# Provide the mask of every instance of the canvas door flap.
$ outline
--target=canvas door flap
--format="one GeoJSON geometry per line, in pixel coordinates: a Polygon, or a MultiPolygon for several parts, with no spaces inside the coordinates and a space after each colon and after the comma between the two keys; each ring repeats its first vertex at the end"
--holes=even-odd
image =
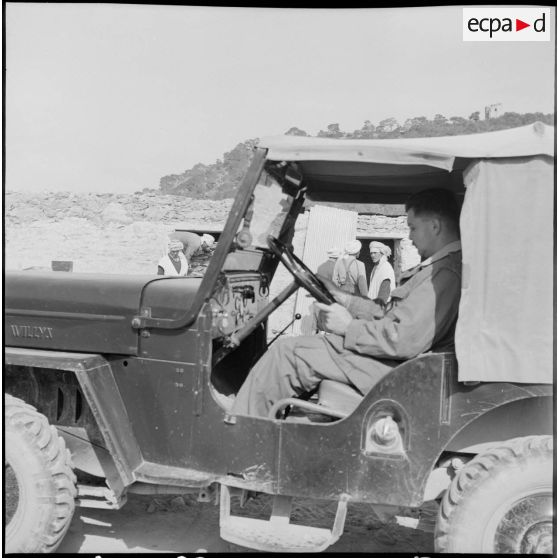
{"type": "Polygon", "coordinates": [[[485,160],[472,164],[467,170],[464,178],[466,193],[461,216],[461,228],[463,252],[463,281],[458,323],[456,331],[456,348],[460,381],[500,381],[524,383],[553,383],[553,209],[554,205],[553,160],[548,157],[541,157],[485,160]]]}

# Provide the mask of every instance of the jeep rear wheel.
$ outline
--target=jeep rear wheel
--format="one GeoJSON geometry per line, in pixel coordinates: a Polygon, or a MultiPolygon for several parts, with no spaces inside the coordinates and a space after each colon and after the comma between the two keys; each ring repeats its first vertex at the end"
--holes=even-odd
{"type": "Polygon", "coordinates": [[[551,436],[532,436],[512,440],[478,455],[459,471],[444,495],[439,511],[435,537],[435,548],[437,552],[465,553],[553,553],[553,446],[551,436]]]}
{"type": "Polygon", "coordinates": [[[5,395],[5,532],[7,553],[27,553],[52,552],[58,547],[70,524],[74,510],[76,491],[75,485],[76,479],[71,466],[70,455],[54,426],[49,425],[46,417],[24,402],[9,395],[5,395]]]}

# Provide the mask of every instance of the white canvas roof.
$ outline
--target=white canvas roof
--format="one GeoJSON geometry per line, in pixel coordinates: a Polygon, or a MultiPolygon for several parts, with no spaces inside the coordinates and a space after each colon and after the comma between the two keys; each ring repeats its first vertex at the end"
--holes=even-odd
{"type": "Polygon", "coordinates": [[[402,165],[427,165],[451,171],[455,158],[491,158],[539,155],[554,156],[554,127],[537,122],[526,126],[491,132],[465,135],[422,138],[361,140],[320,138],[295,136],[280,136],[266,137],[260,140],[259,147],[268,148],[267,159],[277,161],[332,161],[363,162],[402,165]]]}

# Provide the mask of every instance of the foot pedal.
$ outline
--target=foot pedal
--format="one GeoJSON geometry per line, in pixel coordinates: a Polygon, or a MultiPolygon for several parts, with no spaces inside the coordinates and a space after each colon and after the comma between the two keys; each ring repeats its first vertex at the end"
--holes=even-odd
{"type": "Polygon", "coordinates": [[[220,535],[222,539],[242,546],[268,552],[321,552],[338,540],[343,531],[345,522],[348,497],[344,495],[340,498],[332,530],[293,524],[290,523],[291,497],[275,495],[272,513],[269,520],[257,519],[230,515],[230,495],[229,488],[225,485],[221,485],[220,508],[220,535]]]}

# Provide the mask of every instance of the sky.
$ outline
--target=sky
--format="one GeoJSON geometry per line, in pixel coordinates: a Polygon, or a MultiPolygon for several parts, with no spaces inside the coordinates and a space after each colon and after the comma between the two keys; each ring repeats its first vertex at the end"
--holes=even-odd
{"type": "Polygon", "coordinates": [[[211,164],[245,139],[282,134],[294,125],[313,135],[335,122],[345,131],[359,129],[367,119],[374,124],[393,116],[401,123],[412,116],[467,116],[489,104],[502,103],[503,111],[554,113],[555,37],[553,23],[550,42],[463,42],[461,6],[406,8],[350,9],[229,8],[151,5],[7,3],[5,16],[5,189],[19,191],[132,192],[146,188],[158,188],[161,176],[181,173],[198,163],[211,164]]]}

